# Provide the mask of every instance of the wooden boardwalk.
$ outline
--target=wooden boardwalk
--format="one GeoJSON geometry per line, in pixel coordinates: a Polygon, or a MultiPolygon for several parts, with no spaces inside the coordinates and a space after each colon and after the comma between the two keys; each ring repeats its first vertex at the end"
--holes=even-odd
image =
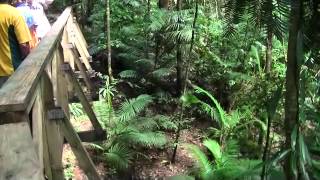
{"type": "Polygon", "coordinates": [[[88,74],[92,69],[90,65],[91,57],[87,50],[88,46],[82,33],[75,19],[72,14],[72,10],[69,6],[65,10],[53,25],[51,30],[40,43],[29,55],[23,62],[13,75],[7,81],[0,90],[0,180],[36,180],[40,179],[59,180],[63,180],[64,176],[62,162],[63,144],[65,139],[70,145],[78,161],[81,168],[86,174],[89,180],[96,180],[100,179],[92,161],[82,144],[81,138],[87,141],[92,141],[105,138],[106,133],[100,125],[84,91],[91,93],[95,91],[90,81],[88,74]],[[70,121],[69,100],[72,95],[76,94],[89,118],[94,128],[94,131],[82,132],[76,132],[70,121]],[[83,78],[85,87],[81,86],[79,81],[75,75],[75,71],[79,72],[83,78]]]}

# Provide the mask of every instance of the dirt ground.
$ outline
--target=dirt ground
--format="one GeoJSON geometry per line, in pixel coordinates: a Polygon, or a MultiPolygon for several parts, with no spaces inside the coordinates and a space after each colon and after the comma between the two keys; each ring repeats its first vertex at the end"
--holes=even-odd
{"type": "MultiPolygon", "coordinates": [[[[192,167],[194,162],[193,161],[190,153],[189,153],[185,145],[186,143],[200,145],[203,136],[201,133],[204,127],[194,126],[192,124],[191,128],[187,129],[181,131],[180,140],[180,145],[178,149],[176,157],[176,161],[174,164],[170,163],[171,158],[172,154],[172,146],[163,149],[149,150],[145,152],[146,158],[140,158],[134,162],[133,168],[131,171],[131,175],[124,177],[115,177],[105,162],[101,161],[100,155],[93,152],[88,145],[86,145],[87,149],[93,160],[100,175],[105,179],[138,179],[136,180],[145,179],[165,179],[170,176],[187,174],[192,167]]],[[[87,178],[79,167],[75,157],[73,154],[69,145],[65,145],[64,149],[64,153],[63,160],[65,171],[65,175],[67,179],[78,180],[86,180],[87,178]]],[[[92,128],[91,124],[87,121],[80,121],[75,124],[76,129],[81,130],[87,130],[92,128]]],[[[173,133],[167,133],[168,140],[172,144],[174,135],[173,133]]],[[[207,126],[203,124],[199,126],[207,126]]]]}

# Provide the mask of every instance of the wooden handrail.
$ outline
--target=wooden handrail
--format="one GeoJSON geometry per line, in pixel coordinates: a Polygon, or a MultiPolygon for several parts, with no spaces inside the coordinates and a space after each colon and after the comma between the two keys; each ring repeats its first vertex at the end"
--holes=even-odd
{"type": "Polygon", "coordinates": [[[68,7],[53,25],[50,32],[46,35],[36,48],[32,51],[8,80],[2,87],[0,90],[0,112],[17,111],[26,111],[32,100],[34,96],[37,85],[40,80],[41,75],[44,71],[45,67],[52,61],[54,52],[58,44],[61,40],[62,33],[67,22],[71,14],[72,8],[68,7]]]}
{"type": "Polygon", "coordinates": [[[88,72],[91,68],[89,61],[89,55],[86,44],[81,31],[77,26],[77,21],[73,18],[71,7],[68,7],[61,15],[41,42],[22,63],[19,67],[3,86],[0,90],[0,157],[0,164],[4,164],[7,166],[0,166],[0,179],[5,179],[10,176],[14,179],[23,179],[27,180],[42,179],[46,176],[49,180],[64,179],[63,166],[62,159],[64,138],[69,143],[71,148],[78,160],[80,168],[84,171],[88,178],[96,180],[100,179],[92,160],[83,146],[80,138],[70,122],[69,99],[69,95],[73,95],[70,87],[74,88],[79,99],[92,123],[94,130],[89,132],[92,138],[105,136],[105,132],[100,125],[84,91],[80,81],[74,75],[74,70],[80,70],[90,94],[92,88],[91,83],[88,77],[88,72]],[[73,64],[73,70],[69,65],[73,64]],[[83,63],[87,64],[86,68],[82,63],[83,63]],[[82,56],[80,61],[79,53],[82,56]]]}

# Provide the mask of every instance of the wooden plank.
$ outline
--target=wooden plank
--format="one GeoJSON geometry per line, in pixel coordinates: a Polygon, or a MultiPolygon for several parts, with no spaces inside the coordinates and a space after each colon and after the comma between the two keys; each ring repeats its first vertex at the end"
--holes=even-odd
{"type": "Polygon", "coordinates": [[[82,63],[81,63],[77,53],[73,48],[73,54],[75,58],[75,62],[77,66],[80,71],[81,74],[84,79],[84,81],[86,85],[90,92],[93,92],[94,91],[93,86],[88,75],[86,70],[82,63]]]}
{"type": "Polygon", "coordinates": [[[78,30],[74,22],[73,24],[73,29],[75,36],[75,37],[78,41],[80,46],[81,46],[81,48],[85,55],[85,57],[89,58],[87,59],[91,58],[91,57],[84,42],[85,40],[81,37],[83,36],[81,30],[78,30]]]}
{"type": "Polygon", "coordinates": [[[24,122],[5,124],[0,126],[0,179],[3,180],[37,180],[43,180],[44,178],[39,161],[32,139],[29,125],[27,121],[27,116],[21,116],[24,122]]]}
{"type": "Polygon", "coordinates": [[[73,46],[70,42],[69,44],[68,38],[68,34],[67,29],[65,26],[64,30],[61,43],[63,48],[64,62],[69,62],[70,65],[73,70],[74,70],[75,67],[74,58],[72,55],[71,47],[72,49],[73,47],[73,46]]]}
{"type": "Polygon", "coordinates": [[[85,65],[87,69],[88,70],[92,70],[92,68],[89,62],[89,58],[91,58],[91,57],[85,46],[86,45],[81,44],[81,42],[77,36],[76,29],[73,21],[71,17],[68,20],[67,27],[66,25],[67,30],[69,43],[72,43],[76,48],[80,55],[82,59],[82,61],[85,65]]]}
{"type": "Polygon", "coordinates": [[[55,70],[57,74],[57,85],[56,83],[57,89],[57,97],[56,95],[57,102],[56,106],[62,107],[65,113],[69,118],[70,115],[69,110],[68,93],[67,88],[68,90],[68,83],[69,83],[65,77],[65,72],[61,70],[60,66],[63,64],[64,64],[63,54],[63,50],[60,44],[57,48],[56,53],[56,59],[55,70]]]}
{"type": "Polygon", "coordinates": [[[82,169],[90,180],[97,180],[101,179],[98,174],[92,161],[88,153],[84,147],[83,146],[79,137],[71,124],[69,119],[65,118],[57,122],[60,122],[60,126],[66,139],[70,145],[79,163],[80,168],[82,169]]]}
{"type": "Polygon", "coordinates": [[[96,130],[87,130],[89,131],[84,131],[78,132],[78,136],[79,136],[82,142],[91,142],[102,141],[107,139],[106,132],[105,130],[104,133],[105,134],[98,136],[96,132],[94,131],[96,130]]]}
{"type": "Polygon", "coordinates": [[[77,21],[76,20],[75,18],[74,21],[73,21],[78,32],[81,32],[78,34],[82,37],[80,37],[82,41],[85,45],[86,48],[88,48],[88,45],[82,32],[77,21]]]}
{"type": "MultiPolygon", "coordinates": [[[[48,179],[49,180],[53,180],[52,170],[51,167],[49,151],[49,147],[47,139],[48,139],[46,128],[46,123],[43,123],[42,129],[43,135],[43,154],[44,168],[44,172],[46,176],[48,179]]],[[[43,119],[45,116],[44,111],[43,113],[42,111],[43,115],[43,119]]]]}
{"type": "Polygon", "coordinates": [[[46,121],[44,110],[43,94],[41,90],[41,83],[39,83],[37,90],[37,96],[34,105],[32,109],[32,126],[33,126],[32,130],[33,139],[37,152],[38,155],[41,168],[42,172],[44,169],[44,172],[46,176],[49,180],[52,179],[52,173],[49,160],[49,156],[47,138],[45,128],[45,119],[46,121]]]}
{"type": "Polygon", "coordinates": [[[52,178],[53,180],[64,179],[63,167],[62,163],[63,141],[63,137],[60,131],[59,125],[57,121],[49,121],[48,117],[47,116],[47,112],[55,107],[54,101],[53,88],[53,87],[49,78],[47,74],[45,72],[42,76],[41,81],[41,87],[43,99],[44,105],[45,103],[44,111],[42,111],[46,113],[44,117],[46,140],[48,144],[48,152],[50,165],[52,174],[52,178]]]}
{"type": "Polygon", "coordinates": [[[71,71],[70,65],[65,63],[62,67],[69,79],[71,80],[73,85],[84,109],[90,120],[92,124],[98,135],[102,135],[103,134],[103,130],[90,104],[86,98],[84,93],[72,70],[71,71]]]}
{"type": "Polygon", "coordinates": [[[48,66],[50,66],[51,72],[48,71],[48,68],[46,68],[46,71],[49,76],[49,77],[51,80],[53,87],[53,93],[55,98],[57,98],[58,91],[57,82],[58,70],[60,70],[56,68],[57,66],[57,62],[58,64],[57,59],[58,58],[57,55],[56,50],[55,50],[52,61],[51,62],[48,66]]]}
{"type": "Polygon", "coordinates": [[[34,145],[35,143],[36,152],[38,156],[40,167],[40,168],[43,172],[44,169],[44,165],[43,167],[44,162],[43,151],[44,153],[43,144],[43,109],[42,96],[40,86],[40,84],[39,84],[36,92],[37,96],[34,103],[32,110],[32,134],[34,145]]]}
{"type": "Polygon", "coordinates": [[[73,28],[72,26],[73,22],[73,18],[74,17],[70,16],[65,27],[66,31],[67,29],[68,43],[69,43],[73,44],[73,33],[72,28],[73,28]]]}
{"type": "Polygon", "coordinates": [[[85,53],[85,51],[82,47],[80,43],[78,38],[74,38],[74,44],[76,47],[81,57],[82,61],[85,65],[87,69],[88,70],[92,70],[92,68],[89,62],[89,60],[85,53]]]}
{"type": "Polygon", "coordinates": [[[0,112],[13,111],[22,111],[26,109],[34,93],[41,75],[45,68],[47,64],[51,61],[53,53],[55,49],[58,42],[60,42],[61,37],[63,29],[70,15],[71,8],[67,8],[53,25],[51,31],[47,33],[47,34],[35,49],[32,51],[15,72],[2,87],[0,90],[0,112]]]}

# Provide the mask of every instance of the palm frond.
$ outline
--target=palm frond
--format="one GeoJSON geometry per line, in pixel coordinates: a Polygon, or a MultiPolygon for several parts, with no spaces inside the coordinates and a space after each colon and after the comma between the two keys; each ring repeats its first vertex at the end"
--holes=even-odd
{"type": "Polygon", "coordinates": [[[172,72],[169,68],[161,68],[159,69],[158,69],[152,72],[152,74],[154,77],[161,78],[169,76],[172,72]]]}
{"type": "Polygon", "coordinates": [[[194,145],[189,144],[187,146],[192,156],[196,161],[196,166],[199,168],[201,177],[206,177],[207,175],[208,174],[213,171],[213,169],[212,165],[208,159],[205,153],[202,152],[199,147],[198,147],[194,145]]]}
{"type": "Polygon", "coordinates": [[[172,121],[170,117],[162,115],[158,115],[153,118],[156,119],[157,122],[159,127],[164,129],[167,130],[177,130],[178,128],[177,124],[176,124],[172,121]]]}
{"type": "Polygon", "coordinates": [[[120,121],[123,122],[127,121],[138,115],[145,107],[153,101],[153,100],[152,96],[145,94],[141,95],[140,95],[136,98],[131,99],[126,101],[127,102],[122,103],[121,107],[117,114],[120,121]]]}
{"type": "Polygon", "coordinates": [[[116,144],[112,146],[111,146],[108,150],[104,155],[106,159],[109,164],[117,169],[122,170],[127,169],[131,163],[133,159],[133,154],[129,149],[124,146],[118,145],[120,144],[116,144]]]}
{"type": "Polygon", "coordinates": [[[119,76],[122,78],[138,78],[138,76],[139,76],[137,71],[133,70],[125,70],[121,72],[120,71],[119,76]]]}
{"type": "Polygon", "coordinates": [[[163,147],[167,142],[166,135],[161,132],[132,132],[131,134],[130,132],[128,139],[129,137],[130,141],[127,141],[145,147],[163,147]]]}
{"type": "Polygon", "coordinates": [[[138,129],[143,130],[154,130],[159,128],[157,121],[153,118],[149,117],[141,117],[137,118],[133,123],[134,124],[130,124],[136,126],[138,129]]]}
{"type": "Polygon", "coordinates": [[[217,109],[218,115],[217,119],[218,117],[219,123],[223,126],[228,126],[228,124],[226,120],[226,114],[225,112],[218,101],[207,91],[197,86],[195,86],[195,92],[199,94],[203,94],[210,98],[214,104],[217,109]]]}
{"type": "Polygon", "coordinates": [[[214,140],[208,139],[209,140],[205,140],[203,143],[205,147],[206,146],[210,151],[214,157],[216,161],[220,161],[222,157],[222,153],[221,148],[218,142],[214,140]]]}

